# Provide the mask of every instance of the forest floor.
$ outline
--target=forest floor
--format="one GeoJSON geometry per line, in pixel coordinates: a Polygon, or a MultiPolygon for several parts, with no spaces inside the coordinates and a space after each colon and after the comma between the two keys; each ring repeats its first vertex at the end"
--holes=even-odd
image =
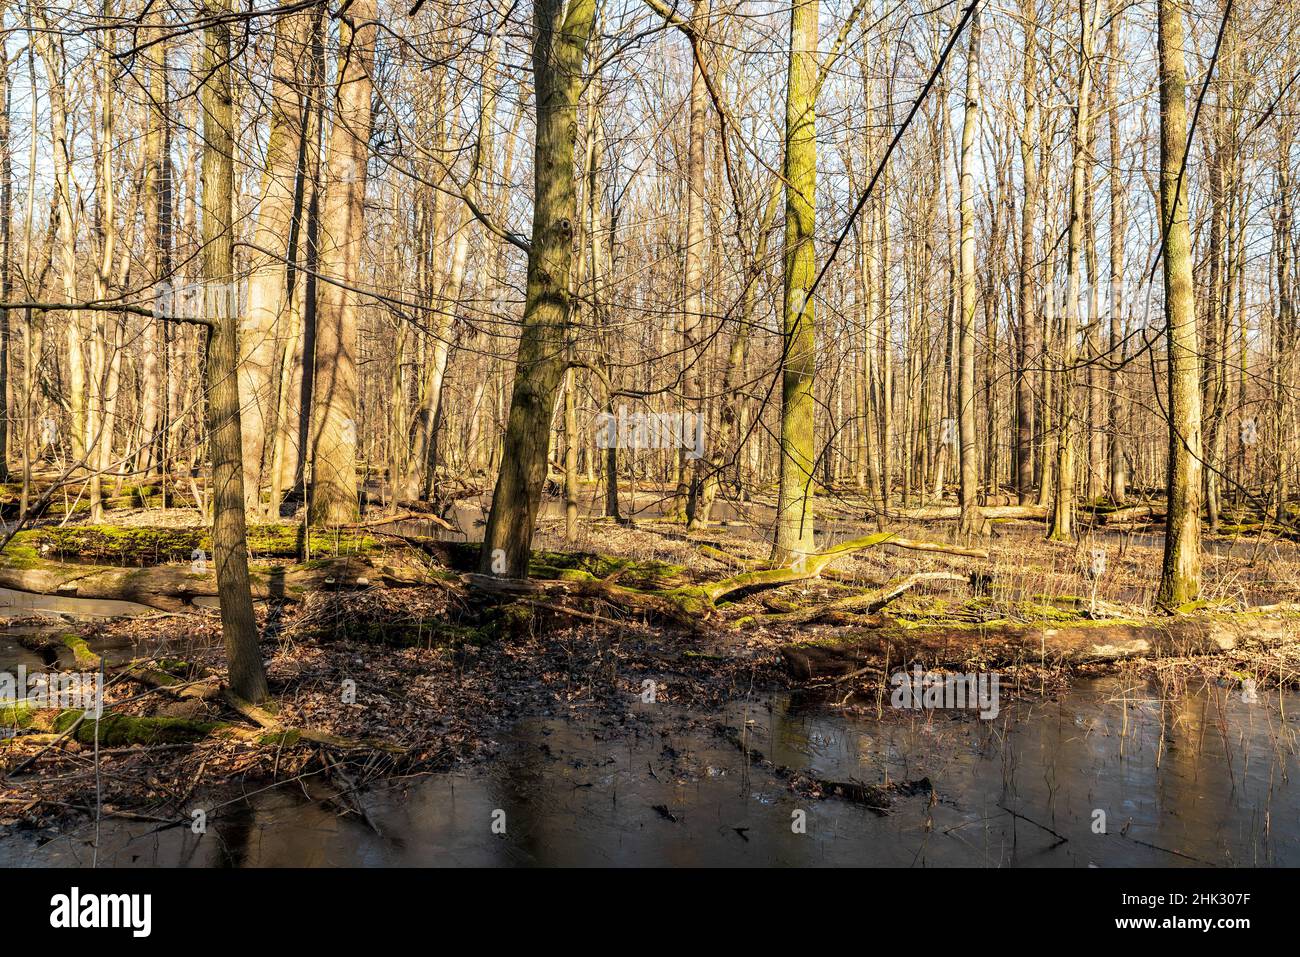
{"type": "MultiPolygon", "coordinates": [[[[535,542],[536,588],[519,592],[486,592],[473,581],[474,546],[384,531],[369,521],[355,555],[340,543],[325,583],[282,602],[258,602],[278,735],[248,723],[219,693],[224,657],[217,613],[205,607],[100,620],[10,619],[5,630],[16,642],[62,668],[90,648],[107,666],[105,710],[140,723],[30,726],[0,742],[0,829],[35,830],[46,838],[96,815],[184,826],[187,802],[198,788],[224,790],[231,800],[259,787],[325,779],[341,812],[365,814],[351,798],[370,781],[432,772],[493,758],[497,737],[524,716],[591,715],[624,730],[646,720],[635,704],[648,695],[707,719],[735,699],[797,685],[820,687],[828,705],[891,721],[886,676],[899,667],[998,669],[1003,697],[1055,694],[1076,675],[1121,669],[1174,692],[1193,682],[1295,686],[1300,680],[1300,636],[1292,615],[1300,600],[1300,553],[1294,543],[1241,533],[1206,538],[1204,614],[1282,614],[1281,639],[1255,642],[1249,618],[1238,639],[1209,653],[1177,643],[1105,645],[1101,654],[1040,654],[999,640],[1001,634],[1078,633],[1093,625],[1148,627],[1163,548],[1158,525],[1087,531],[1071,546],[1045,542],[1038,521],[996,522],[984,558],[879,545],[836,558],[819,576],[776,586],[735,590],[707,606],[664,615],[663,597],[760,567],[767,555],[760,531],[735,523],[690,533],[679,523],[582,521],[575,542],[564,541],[562,521],[543,519],[535,542]],[[818,663],[844,646],[856,649],[830,672],[799,675],[797,649],[812,649],[818,663]],[[853,602],[901,580],[914,585],[867,608],[853,602]],[[652,604],[621,599],[652,595],[652,604]]],[[[119,538],[73,525],[25,540],[44,556],[103,563],[119,538]]],[[[201,528],[193,508],[112,513],[116,529],[167,529],[166,549],[186,550],[201,528]]],[[[887,528],[910,539],[957,545],[955,523],[890,521],[887,528]]],[[[840,515],[823,547],[876,530],[876,523],[840,515]]],[[[122,564],[141,558],[124,550],[122,564]]]]}

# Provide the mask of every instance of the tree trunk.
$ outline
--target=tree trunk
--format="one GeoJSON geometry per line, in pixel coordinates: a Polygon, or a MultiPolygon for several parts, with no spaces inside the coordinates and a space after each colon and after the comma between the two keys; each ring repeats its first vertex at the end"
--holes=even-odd
{"type": "Polygon", "coordinates": [[[276,19],[273,47],[266,156],[260,203],[250,251],[247,308],[241,323],[239,383],[243,429],[244,486],[250,515],[264,515],[261,493],[266,468],[274,464],[266,453],[278,394],[276,375],[278,354],[286,340],[284,327],[288,305],[288,262],[294,252],[289,246],[292,236],[298,162],[301,149],[302,118],[297,99],[308,19],[305,15],[287,15],[276,19]]]}
{"type": "Polygon", "coordinates": [[[244,505],[240,404],[236,374],[238,361],[237,320],[232,308],[234,283],[233,228],[233,158],[234,136],[231,90],[231,42],[229,20],[230,0],[208,0],[205,12],[214,20],[205,30],[202,96],[203,125],[202,194],[202,265],[207,313],[212,322],[207,339],[206,374],[208,423],[212,462],[213,547],[231,691],[254,704],[270,695],[259,647],[249,581],[244,505]]]}
{"type": "Polygon", "coordinates": [[[967,534],[982,531],[983,520],[978,511],[978,460],[975,399],[975,319],[976,310],[974,172],[976,131],[979,124],[980,100],[979,58],[981,17],[978,11],[971,18],[964,115],[961,144],[959,194],[960,230],[958,352],[957,402],[960,443],[960,478],[959,497],[962,510],[961,529],[967,534]]]}
{"type": "Polygon", "coordinates": [[[1022,204],[1019,267],[1019,356],[1016,385],[1017,432],[1016,484],[1020,505],[1029,504],[1034,488],[1036,383],[1041,375],[1041,339],[1038,315],[1035,306],[1037,264],[1035,259],[1034,234],[1038,212],[1039,180],[1036,152],[1038,129],[1037,102],[1037,0],[1022,0],[1022,27],[1025,32],[1022,80],[1025,112],[1020,142],[1024,182],[1024,196],[1022,204]]]}
{"type": "Polygon", "coordinates": [[[1072,541],[1074,537],[1075,465],[1078,416],[1073,387],[1073,366],[1076,360],[1084,250],[1085,200],[1088,195],[1088,146],[1090,142],[1091,78],[1094,30],[1100,6],[1098,0],[1078,0],[1081,32],[1078,82],[1074,125],[1070,215],[1067,257],[1067,288],[1064,306],[1059,384],[1061,416],[1058,445],[1056,482],[1050,538],[1060,541],[1072,541]]]}
{"type": "Polygon", "coordinates": [[[1172,610],[1200,596],[1200,507],[1202,455],[1198,333],[1192,279],[1191,247],[1184,173],[1187,144],[1183,11],[1173,0],[1160,0],[1158,9],[1161,119],[1160,161],[1161,165],[1160,190],[1167,334],[1169,443],[1167,482],[1168,504],[1164,555],[1157,603],[1172,610]]]}
{"type": "Polygon", "coordinates": [[[594,0],[537,0],[534,10],[533,60],[536,110],[534,207],[524,316],[501,462],[480,557],[480,571],[526,579],[534,523],[547,467],[551,414],[566,364],[565,329],[568,319],[573,230],[577,212],[573,170],[578,100],[582,90],[582,71],[595,13],[594,0]]]}
{"type": "MultiPolygon", "coordinates": [[[[1121,362],[1125,301],[1124,290],[1124,262],[1127,221],[1124,190],[1125,186],[1120,174],[1122,144],[1120,130],[1119,67],[1122,54],[1122,30],[1124,7],[1117,2],[1112,7],[1109,46],[1109,78],[1107,86],[1109,125],[1110,170],[1109,175],[1110,199],[1110,232],[1109,249],[1111,292],[1109,307],[1109,329],[1110,363],[1121,362]]],[[[1109,373],[1108,461],[1109,471],[1107,486],[1110,497],[1116,504],[1126,501],[1128,483],[1126,453],[1124,441],[1124,408],[1119,374],[1113,367],[1109,373]]]]}
{"type": "MultiPolygon", "coordinates": [[[[160,295],[170,284],[171,262],[170,254],[171,178],[167,68],[168,47],[163,27],[158,27],[156,46],[147,54],[149,103],[147,111],[148,123],[144,144],[143,223],[149,278],[154,287],[156,301],[167,298],[160,295]]],[[[140,391],[140,422],[142,441],[137,467],[146,479],[163,473],[162,432],[166,427],[161,413],[163,395],[162,368],[165,363],[166,338],[162,323],[147,320],[144,325],[140,391]]]]}
{"type": "Polygon", "coordinates": [[[334,121],[329,140],[326,190],[321,217],[322,241],[319,270],[323,277],[318,293],[313,394],[312,478],[308,517],[312,525],[339,525],[355,520],[358,513],[357,471],[358,413],[357,352],[360,305],[357,294],[349,289],[356,284],[365,236],[364,204],[369,141],[372,127],[371,103],[376,11],[375,0],[356,0],[343,18],[334,121]]]}
{"type": "Polygon", "coordinates": [[[782,390],[779,491],[772,561],[780,563],[799,559],[815,551],[812,502],[814,474],[814,410],[813,379],[815,368],[814,304],[808,293],[816,274],[815,245],[816,162],[815,113],[819,0],[796,0],[791,11],[791,31],[786,108],[785,153],[786,207],[784,269],[782,390]]]}
{"type": "MultiPolygon", "coordinates": [[[[686,416],[705,414],[702,399],[704,388],[704,356],[700,341],[704,310],[704,273],[703,258],[705,242],[706,166],[705,148],[707,96],[699,62],[694,62],[691,73],[687,185],[686,244],[684,260],[684,281],[685,292],[682,316],[682,354],[685,367],[682,385],[683,405],[686,416]]],[[[691,460],[685,447],[678,449],[681,479],[676,492],[673,510],[677,517],[695,525],[699,488],[709,466],[709,459],[698,455],[702,449],[693,450],[698,457],[691,460]]],[[[708,0],[696,0],[695,11],[696,21],[702,23],[708,18],[708,0]]]]}

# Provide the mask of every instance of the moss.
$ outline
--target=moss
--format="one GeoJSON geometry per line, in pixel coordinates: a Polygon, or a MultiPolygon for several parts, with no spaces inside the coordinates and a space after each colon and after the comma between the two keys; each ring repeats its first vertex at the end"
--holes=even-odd
{"type": "Polygon", "coordinates": [[[681,578],[685,571],[684,567],[656,560],[642,560],[584,552],[534,551],[530,557],[530,575],[541,578],[563,578],[567,580],[607,579],[617,574],[619,582],[630,587],[645,589],[661,587],[681,578]]]}
{"type": "MultiPolygon", "coordinates": [[[[97,721],[86,717],[74,735],[80,743],[93,745],[97,739],[100,747],[111,747],[135,744],[181,743],[205,736],[218,727],[217,723],[170,717],[137,717],[119,714],[105,714],[97,721]]],[[[56,733],[65,732],[84,715],[80,710],[62,711],[54,720],[53,729],[56,733]]]]}
{"type": "Polygon", "coordinates": [[[95,669],[99,667],[101,659],[89,646],[84,639],[74,634],[65,634],[61,639],[63,644],[73,652],[74,662],[79,668],[88,669],[95,669]]]}
{"type": "MultiPolygon", "coordinates": [[[[18,532],[5,551],[7,564],[25,561],[35,564],[42,558],[64,561],[75,560],[124,565],[147,565],[191,561],[196,550],[210,555],[212,548],[209,530],[105,525],[100,524],[41,528],[18,532]]],[[[270,524],[248,526],[246,542],[253,558],[297,558],[307,549],[314,558],[376,553],[382,549],[379,540],[365,533],[314,529],[309,532],[297,525],[270,524]]]]}
{"type": "Polygon", "coordinates": [[[1115,623],[1115,619],[1096,621],[1088,616],[1089,604],[1087,598],[1036,596],[1030,599],[1014,599],[984,596],[957,599],[940,596],[918,595],[897,600],[890,608],[890,616],[902,627],[917,627],[940,626],[952,628],[986,628],[992,626],[1025,626],[1079,625],[1115,623]]]}
{"type": "Polygon", "coordinates": [[[538,579],[557,580],[578,582],[599,580],[596,576],[589,572],[579,568],[564,568],[532,562],[529,569],[530,577],[538,579]]]}
{"type": "Polygon", "coordinates": [[[686,615],[703,617],[708,615],[715,607],[709,594],[704,588],[697,586],[688,586],[680,588],[653,593],[675,601],[686,615]]]}
{"type": "Polygon", "coordinates": [[[24,729],[30,726],[35,717],[36,709],[27,704],[9,704],[0,706],[0,727],[24,729]]]}
{"type": "Polygon", "coordinates": [[[533,608],[524,602],[511,602],[495,606],[486,616],[482,629],[483,635],[511,639],[523,639],[531,632],[533,621],[533,608]]]}
{"type": "Polygon", "coordinates": [[[11,539],[3,549],[3,562],[8,567],[20,570],[34,568],[40,565],[41,557],[36,547],[29,542],[19,537],[30,533],[20,532],[11,539]]]}
{"type": "Polygon", "coordinates": [[[260,736],[257,740],[260,745],[271,747],[290,747],[297,744],[301,738],[301,734],[299,730],[294,729],[282,732],[269,732],[260,736]]]}

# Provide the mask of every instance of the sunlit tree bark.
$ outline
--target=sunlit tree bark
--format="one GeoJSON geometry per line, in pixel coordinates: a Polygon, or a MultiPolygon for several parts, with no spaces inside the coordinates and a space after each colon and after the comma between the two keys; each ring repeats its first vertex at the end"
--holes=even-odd
{"type": "Polygon", "coordinates": [[[808,294],[816,274],[815,245],[816,162],[815,113],[819,0],[795,0],[791,13],[790,55],[788,63],[785,138],[786,215],[784,259],[782,389],[779,486],[775,536],[771,559],[775,562],[790,562],[815,551],[812,501],[814,477],[814,375],[815,369],[814,302],[808,294]]]}
{"type": "Polygon", "coordinates": [[[231,39],[229,22],[230,0],[207,0],[206,11],[212,19],[204,30],[202,104],[204,144],[202,166],[203,203],[202,230],[202,269],[206,292],[205,309],[213,326],[208,330],[206,363],[207,419],[212,461],[213,548],[219,594],[223,636],[227,652],[230,688],[237,696],[256,704],[270,695],[259,648],[249,581],[244,504],[240,407],[237,378],[237,318],[234,312],[233,156],[234,134],[231,89],[231,39]]]}
{"type": "Polygon", "coordinates": [[[565,346],[574,223],[577,216],[574,159],[578,101],[582,87],[584,59],[594,20],[595,0],[537,0],[534,11],[533,59],[536,112],[534,163],[534,205],[525,308],[501,462],[481,552],[480,570],[520,578],[526,577],[534,524],[546,472],[550,435],[550,419],[567,360],[565,346]]]}
{"type": "Polygon", "coordinates": [[[1199,597],[1201,568],[1200,547],[1202,446],[1198,332],[1194,299],[1188,207],[1184,180],[1187,145],[1186,81],[1182,8],[1172,0],[1159,0],[1158,13],[1161,122],[1160,127],[1160,186],[1167,354],[1169,366],[1167,394],[1169,425],[1166,537],[1157,603],[1172,610],[1199,597]]]}
{"type": "Polygon", "coordinates": [[[365,238],[365,203],[368,151],[372,122],[372,78],[375,48],[375,0],[356,0],[342,16],[341,49],[334,113],[326,166],[326,187],[321,216],[322,239],[315,346],[311,492],[308,517],[312,525],[339,525],[356,519],[358,511],[356,460],[358,444],[358,402],[357,359],[360,298],[355,290],[365,238]]]}

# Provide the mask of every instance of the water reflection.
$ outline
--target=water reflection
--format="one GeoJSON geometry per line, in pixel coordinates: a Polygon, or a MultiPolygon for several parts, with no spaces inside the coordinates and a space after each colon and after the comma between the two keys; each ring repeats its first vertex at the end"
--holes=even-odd
{"type": "MultiPolygon", "coordinates": [[[[211,812],[207,836],[140,823],[106,822],[101,831],[100,866],[658,865],[1137,866],[1300,864],[1300,803],[1291,780],[1296,760],[1296,694],[1272,695],[1249,705],[1232,689],[1211,688],[1164,701],[1149,686],[1112,678],[1081,684],[1056,701],[1014,702],[992,723],[937,713],[849,717],[805,696],[762,699],[736,705],[721,718],[774,764],[809,770],[826,779],[880,784],[929,778],[934,793],[900,794],[886,816],[841,800],[804,798],[714,730],[719,719],[681,712],[640,710],[628,725],[587,718],[528,720],[502,741],[499,757],[484,767],[369,791],[362,797],[379,834],[355,815],[344,816],[316,790],[270,789],[211,812]],[[791,829],[795,811],[806,811],[806,834],[791,829]],[[493,833],[494,812],[504,812],[505,834],[493,833]]],[[[8,865],[88,864],[90,828],[39,847],[21,835],[0,841],[0,863],[8,865]]]]}

